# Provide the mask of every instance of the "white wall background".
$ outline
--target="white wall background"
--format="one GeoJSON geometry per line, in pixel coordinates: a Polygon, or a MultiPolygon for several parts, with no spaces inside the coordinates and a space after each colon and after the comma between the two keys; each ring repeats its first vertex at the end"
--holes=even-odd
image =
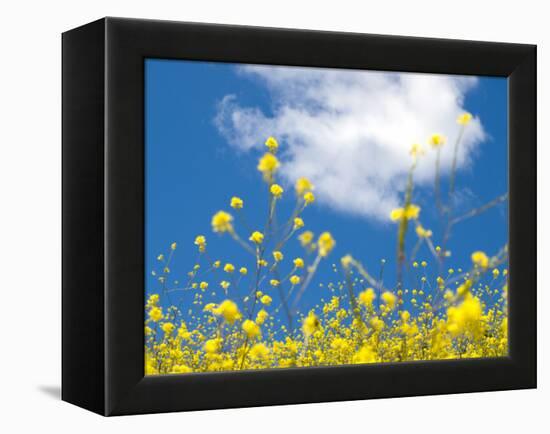
{"type": "Polygon", "coordinates": [[[545,50],[550,41],[548,14],[543,2],[534,0],[489,2],[462,0],[453,2],[415,0],[370,1],[342,0],[330,2],[285,0],[248,2],[244,0],[216,1],[135,0],[131,1],[21,1],[3,1],[0,10],[0,270],[0,328],[3,338],[0,345],[0,430],[10,433],[45,429],[57,432],[192,432],[317,432],[390,432],[413,433],[542,432],[549,427],[548,332],[550,317],[547,313],[549,277],[543,270],[549,261],[550,231],[545,221],[550,209],[546,194],[550,186],[549,155],[549,120],[550,57],[545,50]],[[60,369],[60,304],[61,130],[61,32],[107,15],[131,17],[404,35],[531,43],[539,45],[538,57],[539,183],[539,386],[538,390],[260,408],[105,419],[59,401],[60,369]]]}

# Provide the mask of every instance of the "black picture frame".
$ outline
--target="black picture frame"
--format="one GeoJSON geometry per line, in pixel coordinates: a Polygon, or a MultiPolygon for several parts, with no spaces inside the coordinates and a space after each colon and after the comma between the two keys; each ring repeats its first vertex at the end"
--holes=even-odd
{"type": "Polygon", "coordinates": [[[422,395],[536,388],[536,46],[529,45],[325,32],[111,18],[105,18],[62,34],[63,110],[63,178],[62,399],[103,415],[115,415],[422,395]],[[509,97],[509,307],[509,358],[458,360],[196,374],[144,377],[144,58],[182,59],[277,65],[291,65],[508,77],[509,97]]]}

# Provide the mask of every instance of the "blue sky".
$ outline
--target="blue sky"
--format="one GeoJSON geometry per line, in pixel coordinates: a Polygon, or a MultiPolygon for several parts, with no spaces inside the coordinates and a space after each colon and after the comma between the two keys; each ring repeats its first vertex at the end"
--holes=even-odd
{"type": "MultiPolygon", "coordinates": [[[[300,95],[288,96],[285,91],[302,91],[310,84],[285,75],[284,69],[268,76],[248,71],[234,64],[148,59],[146,63],[146,228],[146,293],[159,293],[160,285],[150,270],[158,269],[157,254],[168,252],[170,243],[178,244],[171,267],[171,278],[184,282],[196,259],[195,235],[206,234],[211,258],[253,268],[249,256],[228,237],[212,233],[210,222],[212,215],[221,208],[230,211],[229,200],[235,195],[244,199],[247,220],[252,227],[263,227],[267,210],[266,186],[256,168],[258,158],[263,154],[263,138],[270,127],[281,134],[282,161],[288,160],[288,167],[307,167],[291,152],[304,142],[304,131],[293,132],[283,107],[294,107],[300,95]],[[258,128],[258,137],[230,121],[235,112],[246,113],[258,128]],[[230,103],[229,121],[220,118],[224,96],[230,103]]],[[[387,207],[400,197],[402,181],[401,159],[381,156],[363,164],[365,173],[376,173],[367,188],[376,189],[350,212],[346,212],[345,203],[353,202],[353,179],[341,179],[346,187],[331,197],[332,184],[321,184],[318,201],[303,213],[307,228],[318,234],[328,229],[337,241],[336,248],[321,266],[301,305],[303,312],[329,294],[318,283],[338,280],[330,266],[349,252],[374,274],[378,274],[381,259],[386,259],[386,283],[391,284],[395,271],[396,225],[384,219],[387,207]],[[391,177],[393,186],[388,193],[377,177],[391,177]],[[379,170],[386,163],[396,167],[388,172],[379,170]],[[372,198],[372,208],[368,206],[368,197],[372,198]]],[[[458,195],[457,214],[481,205],[507,191],[507,82],[504,78],[478,77],[477,82],[466,86],[445,83],[443,88],[461,94],[460,106],[475,115],[478,130],[470,135],[457,177],[458,195]]],[[[495,254],[507,241],[507,210],[505,204],[456,226],[449,244],[452,254],[447,266],[469,268],[471,252],[480,250],[495,254]]],[[[415,191],[414,201],[422,207],[422,224],[433,230],[436,244],[441,234],[439,221],[433,205],[433,185],[430,181],[431,162],[419,170],[419,185],[415,191]]],[[[293,208],[290,179],[300,174],[286,173],[280,182],[289,194],[278,204],[279,216],[290,215],[293,208]]],[[[292,257],[304,256],[297,240],[292,240],[284,250],[287,268],[292,257]]],[[[397,116],[379,122],[391,122],[388,134],[394,138],[405,129],[397,116]]],[[[220,273],[208,279],[212,289],[225,277],[220,273]]],[[[429,107],[435,97],[427,95],[419,107],[429,107]]],[[[418,254],[418,260],[431,259],[424,247],[418,254]]],[[[345,72],[340,71],[335,83],[347,83],[345,72]]],[[[192,299],[189,293],[179,293],[184,305],[192,299]]],[[[325,93],[335,79],[331,78],[319,89],[325,93]]],[[[222,301],[222,290],[217,290],[211,301],[222,301]]],[[[412,89],[416,99],[424,99],[417,86],[412,89]]],[[[237,222],[236,229],[245,239],[249,236],[237,222]]],[[[338,152],[338,143],[347,144],[336,137],[333,147],[338,152]]],[[[406,142],[402,158],[409,158],[406,149],[410,144],[406,142]]],[[[376,142],[371,142],[371,149],[381,149],[376,142]]],[[[409,245],[415,241],[415,234],[410,234],[409,245]]],[[[409,116],[423,116],[419,110],[409,116]]],[[[452,131],[454,116],[447,127],[452,131]]],[[[361,83],[354,94],[365,88],[361,83]]],[[[354,115],[363,116],[360,107],[354,115]]],[[[331,109],[320,106],[319,111],[331,109]]]]}

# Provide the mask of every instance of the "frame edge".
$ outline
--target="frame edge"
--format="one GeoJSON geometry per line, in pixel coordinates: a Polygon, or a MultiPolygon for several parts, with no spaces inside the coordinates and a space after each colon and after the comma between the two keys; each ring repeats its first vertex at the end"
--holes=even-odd
{"type": "Polygon", "coordinates": [[[105,414],[104,397],[105,388],[104,373],[104,195],[104,40],[105,20],[101,19],[69,31],[62,34],[62,394],[61,399],[99,414],[105,414]]]}

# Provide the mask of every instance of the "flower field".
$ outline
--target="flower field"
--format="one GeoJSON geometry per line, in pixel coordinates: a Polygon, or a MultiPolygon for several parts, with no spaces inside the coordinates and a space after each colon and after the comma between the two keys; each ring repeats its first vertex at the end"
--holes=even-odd
{"type": "Polygon", "coordinates": [[[210,228],[203,227],[185,248],[196,249],[197,261],[189,265],[184,283],[173,285],[171,267],[180,247],[174,243],[157,256],[157,267],[151,271],[159,286],[149,289],[145,307],[145,371],[147,375],[336,365],[505,356],[508,352],[507,321],[507,244],[497,252],[472,251],[466,268],[452,268],[449,240],[453,227],[507,200],[506,194],[464,214],[455,215],[451,201],[455,188],[455,160],[448,180],[448,191],[443,192],[439,164],[439,154],[443,146],[453,146],[455,159],[462,135],[472,117],[468,112],[456,119],[460,133],[455,143],[449,145],[443,135],[435,134],[429,138],[427,148],[414,143],[410,151],[410,168],[400,208],[393,209],[387,219],[395,226],[395,238],[396,266],[391,278],[381,279],[380,273],[349,254],[336,258],[333,251],[338,239],[327,227],[315,234],[307,225],[308,209],[316,206],[315,187],[307,178],[298,178],[291,192],[279,185],[277,176],[283,163],[278,157],[279,143],[271,136],[265,143],[265,152],[257,164],[258,180],[265,185],[267,207],[265,221],[250,225],[246,217],[247,207],[259,207],[236,195],[212,216],[210,228]],[[445,228],[437,239],[433,230],[422,225],[422,210],[415,202],[414,176],[417,163],[428,152],[436,153],[433,201],[445,228]],[[247,253],[248,262],[231,261],[231,252],[218,252],[215,247],[218,237],[230,237],[235,248],[247,253]],[[294,212],[283,218],[277,214],[279,202],[284,200],[295,201],[294,212]],[[311,283],[320,269],[330,269],[334,279],[315,286],[311,283]],[[299,310],[305,296],[313,291],[319,299],[314,307],[305,311],[299,310]],[[176,299],[179,293],[192,294],[192,306],[184,305],[176,299]],[[300,245],[301,255],[288,254],[291,242],[300,245]],[[417,259],[422,251],[430,260],[417,259]]]}

